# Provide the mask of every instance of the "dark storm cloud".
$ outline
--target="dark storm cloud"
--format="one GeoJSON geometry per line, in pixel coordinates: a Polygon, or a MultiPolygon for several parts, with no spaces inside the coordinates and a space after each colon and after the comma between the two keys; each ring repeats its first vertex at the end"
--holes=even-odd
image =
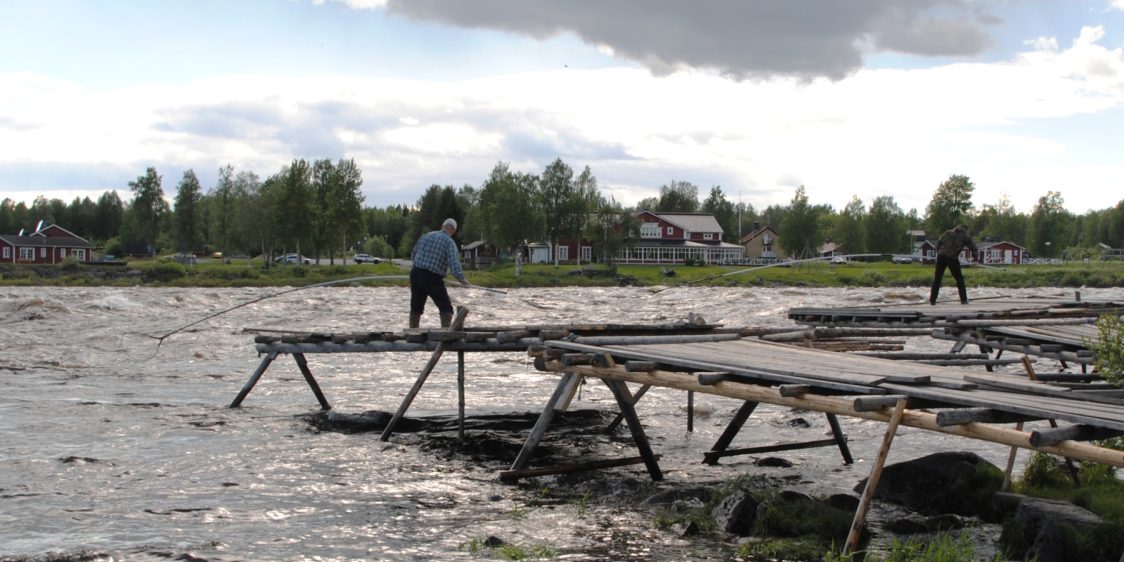
{"type": "Polygon", "coordinates": [[[889,50],[928,56],[977,54],[991,43],[982,26],[996,23],[993,16],[978,11],[979,1],[961,0],[704,0],[695,3],[678,0],[522,0],[513,3],[506,0],[389,0],[385,9],[390,14],[462,27],[495,29],[543,38],[570,31],[588,43],[609,45],[618,56],[634,60],[661,74],[682,66],[713,69],[736,78],[776,75],[840,79],[861,66],[865,50],[889,50]]]}

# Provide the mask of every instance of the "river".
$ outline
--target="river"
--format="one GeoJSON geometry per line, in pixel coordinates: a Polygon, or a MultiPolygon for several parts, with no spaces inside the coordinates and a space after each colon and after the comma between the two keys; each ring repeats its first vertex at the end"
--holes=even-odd
{"type": "MultiPolygon", "coordinates": [[[[455,430],[400,433],[381,443],[376,432],[323,431],[309,420],[319,406],[293,362],[284,356],[270,368],[240,409],[227,407],[260,361],[246,328],[355,332],[400,329],[407,324],[408,288],[333,287],[302,290],[244,306],[158,341],[153,338],[224,309],[281,291],[276,288],[205,289],[1,287],[0,297],[0,560],[462,560],[489,535],[566,560],[726,560],[733,545],[680,537],[655,525],[652,510],[636,505],[636,498],[663,490],[761,473],[826,493],[847,491],[867,474],[885,427],[877,422],[840,418],[857,463],[844,467],[834,447],[778,453],[796,466],[761,469],[750,456],[727,459],[715,467],[699,463],[740,404],[721,397],[697,395],[694,432],[686,432],[685,394],[664,389],[648,393],[637,408],[667,480],[652,484],[641,464],[562,479],[540,478],[508,486],[496,477],[515,457],[454,448],[455,430]],[[568,496],[551,491],[565,486],[568,496]]],[[[786,311],[796,306],[836,306],[921,300],[922,289],[674,288],[659,292],[629,288],[515,289],[504,295],[475,290],[451,290],[454,300],[470,308],[467,325],[562,324],[572,322],[665,323],[684,320],[690,312],[726,326],[790,326],[786,311]]],[[[394,412],[430,355],[421,353],[308,355],[311,368],[337,413],[394,412]]],[[[470,419],[483,423],[490,414],[518,414],[532,422],[555,387],[557,375],[537,372],[522,352],[467,354],[467,406],[470,419]]],[[[770,406],[759,408],[733,446],[822,438],[829,430],[823,415],[770,406]]],[[[891,464],[940,450],[970,450],[1003,467],[1008,450],[1000,446],[903,427],[889,456],[891,464]]],[[[456,414],[455,357],[449,355],[439,364],[409,412],[410,419],[456,414]]],[[[578,428],[569,444],[607,457],[636,455],[625,433],[613,437],[578,428]]],[[[605,385],[586,384],[572,407],[580,412],[614,412],[614,400],[605,385]]],[[[974,298],[996,295],[1073,295],[1062,289],[1006,290],[981,288],[971,291],[974,298]]],[[[947,351],[949,343],[911,337],[907,350],[947,351]]],[[[1085,298],[1124,299],[1124,288],[1082,291],[1085,298]]],[[[470,430],[482,450],[501,429],[470,430]]],[[[422,326],[437,324],[436,310],[429,309],[422,326]]],[[[1041,371],[1057,370],[1057,364],[1038,364],[1041,371]]]]}

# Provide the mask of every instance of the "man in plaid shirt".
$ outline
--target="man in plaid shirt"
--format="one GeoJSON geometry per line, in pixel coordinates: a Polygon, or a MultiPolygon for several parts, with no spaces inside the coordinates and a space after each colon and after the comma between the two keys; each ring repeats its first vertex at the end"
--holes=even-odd
{"type": "Polygon", "coordinates": [[[442,328],[451,325],[453,310],[443,279],[449,269],[464,287],[470,285],[465,277],[460,264],[458,246],[452,238],[458,228],[455,219],[449,218],[443,222],[441,230],[429,232],[421,237],[414,246],[412,253],[413,268],[410,273],[411,294],[409,328],[418,328],[427,298],[431,298],[439,310],[442,328]]]}

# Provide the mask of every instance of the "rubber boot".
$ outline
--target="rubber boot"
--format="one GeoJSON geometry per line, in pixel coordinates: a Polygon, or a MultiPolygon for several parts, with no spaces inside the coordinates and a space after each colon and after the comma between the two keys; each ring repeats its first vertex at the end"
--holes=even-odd
{"type": "Polygon", "coordinates": [[[420,324],[421,314],[410,313],[409,318],[409,328],[419,328],[420,324]]]}
{"type": "Polygon", "coordinates": [[[453,316],[451,312],[449,313],[441,313],[440,316],[441,327],[446,328],[450,327],[453,316]]]}

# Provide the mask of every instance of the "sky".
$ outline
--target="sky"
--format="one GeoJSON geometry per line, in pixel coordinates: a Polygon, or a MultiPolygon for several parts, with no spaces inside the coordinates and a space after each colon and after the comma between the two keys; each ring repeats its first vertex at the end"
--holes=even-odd
{"type": "Polygon", "coordinates": [[[971,178],[976,209],[1006,202],[1029,214],[1040,197],[1058,191],[1067,209],[1078,214],[1114,206],[1124,198],[1124,0],[473,0],[4,0],[0,12],[0,197],[30,203],[38,196],[70,200],[114,190],[131,200],[128,184],[155,167],[169,201],[189,168],[210,191],[223,165],[268,178],[296,159],[353,159],[363,171],[365,206],[414,205],[429,185],[480,186],[500,161],[519,172],[538,174],[558,157],[578,172],[589,166],[603,195],[631,206],[677,180],[698,185],[700,201],[717,185],[729,200],[755,206],[788,205],[801,185],[811,202],[841,209],[857,196],[867,207],[877,196],[891,196],[903,210],[923,212],[938,186],[954,174],[971,178]]]}

